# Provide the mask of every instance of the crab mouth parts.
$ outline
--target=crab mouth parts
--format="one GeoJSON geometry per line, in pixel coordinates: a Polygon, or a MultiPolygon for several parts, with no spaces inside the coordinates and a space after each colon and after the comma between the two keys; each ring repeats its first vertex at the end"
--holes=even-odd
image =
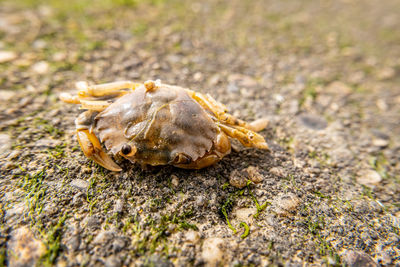
{"type": "Polygon", "coordinates": [[[191,157],[188,156],[184,154],[178,154],[178,156],[177,154],[172,162],[172,164],[188,164],[192,162],[192,161],[191,157]]]}

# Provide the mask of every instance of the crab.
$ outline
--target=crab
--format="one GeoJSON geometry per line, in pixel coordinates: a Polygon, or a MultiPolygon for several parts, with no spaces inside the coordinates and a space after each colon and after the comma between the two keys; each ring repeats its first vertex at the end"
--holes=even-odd
{"type": "Polygon", "coordinates": [[[120,156],[134,163],[139,163],[142,167],[160,165],[172,165],[180,168],[191,169],[200,169],[211,165],[219,161],[231,151],[230,137],[236,139],[246,147],[253,147],[267,150],[268,146],[263,137],[256,132],[265,128],[268,123],[266,119],[260,119],[250,123],[241,120],[228,113],[226,107],[208,94],[203,94],[182,87],[164,84],[159,80],[154,81],[150,80],[143,83],[137,83],[130,81],[120,81],[95,85],[90,85],[86,82],[79,82],[75,84],[79,92],[75,95],[67,93],[60,94],[60,99],[67,103],[80,104],[85,111],[79,115],[75,121],[77,139],[86,157],[91,159],[108,170],[115,171],[122,170],[103,149],[102,144],[116,157],[120,156]]]}

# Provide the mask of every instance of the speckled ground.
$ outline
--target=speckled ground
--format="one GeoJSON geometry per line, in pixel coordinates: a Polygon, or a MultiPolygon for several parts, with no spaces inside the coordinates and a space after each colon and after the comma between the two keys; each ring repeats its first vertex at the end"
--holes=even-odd
{"type": "Polygon", "coordinates": [[[189,265],[202,266],[307,266],[332,265],[367,266],[400,264],[400,21],[400,4],[397,0],[267,1],[178,1],[146,0],[62,1],[8,0],[0,4],[0,265],[18,266],[45,265],[72,266],[185,266],[189,265]],[[74,120],[80,111],[75,106],[59,102],[58,93],[73,90],[75,81],[82,80],[99,83],[125,79],[140,81],[157,78],[211,95],[225,104],[234,115],[249,121],[265,116],[271,121],[262,133],[271,148],[269,152],[244,148],[234,142],[234,151],[215,166],[197,171],[183,170],[171,167],[153,168],[145,171],[125,161],[118,161],[125,171],[112,174],[85,158],[74,135],[74,120]],[[247,178],[249,167],[256,167],[262,182],[238,189],[229,184],[238,176],[247,178]]]}

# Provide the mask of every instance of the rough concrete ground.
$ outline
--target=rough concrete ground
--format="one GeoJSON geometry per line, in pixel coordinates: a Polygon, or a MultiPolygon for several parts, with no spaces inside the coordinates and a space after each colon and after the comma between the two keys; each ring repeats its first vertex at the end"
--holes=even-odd
{"type": "Polygon", "coordinates": [[[151,0],[85,1],[8,1],[0,2],[0,180],[0,265],[20,266],[41,265],[78,266],[169,265],[290,266],[348,265],[353,266],[400,265],[400,84],[400,4],[397,0],[285,1],[175,1],[151,0]],[[216,166],[197,171],[165,167],[144,171],[122,160],[123,173],[111,173],[85,158],[74,135],[74,120],[79,113],[77,106],[60,103],[56,95],[73,87],[75,81],[82,80],[98,83],[124,79],[139,81],[155,78],[212,95],[225,104],[233,114],[248,121],[265,116],[271,120],[268,128],[262,132],[271,148],[269,152],[239,147],[216,166]],[[228,184],[231,177],[246,176],[248,166],[257,167],[263,182],[237,189],[228,184]]]}

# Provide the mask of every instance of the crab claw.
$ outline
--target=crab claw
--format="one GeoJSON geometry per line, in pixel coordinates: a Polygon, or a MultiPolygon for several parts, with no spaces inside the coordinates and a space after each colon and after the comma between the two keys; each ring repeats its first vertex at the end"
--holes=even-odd
{"type": "Polygon", "coordinates": [[[80,145],[86,157],[90,158],[100,165],[109,170],[114,171],[121,171],[122,169],[104,152],[97,137],[92,133],[85,129],[86,130],[77,130],[77,137],[80,145]]]}

